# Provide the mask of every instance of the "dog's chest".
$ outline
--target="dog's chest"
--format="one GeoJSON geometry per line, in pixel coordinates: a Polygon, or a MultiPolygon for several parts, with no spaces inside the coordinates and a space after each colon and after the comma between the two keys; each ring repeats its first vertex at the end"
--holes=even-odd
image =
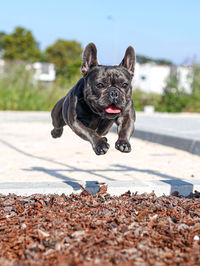
{"type": "Polygon", "coordinates": [[[96,130],[101,122],[103,120],[101,118],[94,116],[96,117],[92,117],[94,118],[90,120],[88,125],[89,127],[90,128],[94,130],[96,130]]]}
{"type": "Polygon", "coordinates": [[[78,120],[82,122],[85,126],[94,130],[96,130],[100,124],[102,120],[103,119],[95,115],[90,115],[92,114],[85,116],[78,116],[78,120]]]}

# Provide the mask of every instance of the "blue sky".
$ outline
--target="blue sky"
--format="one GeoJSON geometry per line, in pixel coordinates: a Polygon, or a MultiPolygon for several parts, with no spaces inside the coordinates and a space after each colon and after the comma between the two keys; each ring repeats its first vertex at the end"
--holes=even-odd
{"type": "Polygon", "coordinates": [[[115,64],[120,62],[123,56],[125,49],[130,45],[134,46],[136,53],[156,58],[163,58],[171,60],[177,64],[182,64],[185,60],[195,58],[200,61],[200,0],[170,0],[166,1],[154,0],[122,0],[89,0],[79,1],[75,0],[71,1],[65,0],[36,0],[32,1],[22,0],[7,0],[1,1],[0,10],[0,30],[9,33],[17,26],[22,26],[31,29],[42,50],[53,43],[60,38],[69,40],[73,39],[79,41],[84,46],[91,41],[95,43],[98,49],[98,57],[101,64],[115,64]]]}

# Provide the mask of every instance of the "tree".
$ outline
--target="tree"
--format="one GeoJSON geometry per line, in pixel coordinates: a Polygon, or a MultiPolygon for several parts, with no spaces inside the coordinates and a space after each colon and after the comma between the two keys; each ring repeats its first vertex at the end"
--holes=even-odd
{"type": "Polygon", "coordinates": [[[1,53],[3,52],[3,36],[5,36],[5,33],[4,32],[0,32],[0,55],[1,57],[1,53]]]}
{"type": "Polygon", "coordinates": [[[153,62],[157,64],[168,65],[172,65],[174,64],[170,61],[165,59],[155,59],[141,55],[137,55],[136,58],[138,63],[144,64],[145,63],[153,62]]]}
{"type": "Polygon", "coordinates": [[[65,76],[69,78],[74,75],[80,72],[81,60],[82,48],[80,43],[76,41],[74,41],[60,40],[62,39],[58,40],[52,45],[46,48],[45,54],[45,58],[47,62],[50,62],[55,64],[57,70],[57,74],[65,76]]]}
{"type": "Polygon", "coordinates": [[[180,86],[178,86],[180,78],[177,72],[177,70],[176,68],[172,68],[169,76],[167,79],[167,83],[165,88],[164,89],[160,105],[159,111],[175,112],[179,112],[183,111],[187,104],[187,98],[188,98],[184,88],[180,89],[178,87],[180,86]]]}
{"type": "Polygon", "coordinates": [[[200,95],[200,65],[196,64],[193,64],[192,69],[192,85],[191,83],[192,93],[193,95],[198,94],[200,95]]]}
{"type": "Polygon", "coordinates": [[[39,49],[38,45],[34,37],[30,31],[22,27],[16,27],[13,33],[9,34],[5,34],[2,38],[3,58],[6,60],[12,60],[17,59],[25,61],[31,61],[31,62],[40,60],[41,53],[39,49]]]}

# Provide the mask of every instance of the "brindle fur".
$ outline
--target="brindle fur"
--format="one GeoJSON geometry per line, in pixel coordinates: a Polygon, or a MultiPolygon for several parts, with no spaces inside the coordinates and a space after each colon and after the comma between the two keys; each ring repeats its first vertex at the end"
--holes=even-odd
{"type": "Polygon", "coordinates": [[[81,138],[90,142],[96,154],[99,155],[105,154],[109,148],[109,145],[105,136],[113,124],[116,123],[118,127],[118,139],[116,142],[115,147],[122,152],[131,152],[131,147],[129,140],[134,131],[135,113],[132,97],[132,89],[131,82],[134,74],[135,58],[134,48],[130,47],[127,48],[124,58],[119,66],[106,66],[98,65],[96,46],[91,42],[86,48],[83,54],[82,72],[83,76],[74,87],[70,90],[68,94],[57,102],[51,113],[54,129],[51,131],[52,137],[56,138],[61,136],[63,132],[63,128],[66,124],[81,138]],[[113,103],[122,111],[118,114],[108,114],[104,109],[113,103]],[[114,98],[111,97],[111,90],[115,91],[117,96],[114,98]],[[103,84],[103,88],[98,89],[96,85],[100,83],[103,84]],[[128,84],[127,88],[121,87],[124,83],[128,84]]]}

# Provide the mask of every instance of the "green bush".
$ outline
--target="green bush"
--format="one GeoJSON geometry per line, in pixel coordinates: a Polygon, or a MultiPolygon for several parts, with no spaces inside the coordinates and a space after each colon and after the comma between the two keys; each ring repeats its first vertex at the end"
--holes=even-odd
{"type": "Polygon", "coordinates": [[[133,89],[133,98],[134,104],[136,111],[143,111],[145,105],[151,105],[155,107],[155,110],[157,110],[159,106],[159,103],[161,99],[161,95],[157,93],[152,93],[154,92],[148,93],[143,91],[139,89],[135,89],[134,91],[133,89]]]}
{"type": "Polygon", "coordinates": [[[194,95],[199,95],[200,93],[200,65],[196,65],[194,64],[192,68],[192,85],[191,83],[192,93],[194,95]]]}
{"type": "MultiPolygon", "coordinates": [[[[80,73],[74,73],[71,77],[62,76],[58,76],[56,80],[53,84],[49,85],[34,81],[33,76],[33,72],[29,70],[26,70],[25,64],[13,62],[7,65],[3,75],[0,79],[0,110],[51,110],[55,103],[66,94],[69,89],[72,88],[81,77],[80,73]]],[[[133,89],[133,98],[136,111],[143,111],[145,105],[153,105],[156,111],[165,112],[200,112],[200,66],[194,66],[192,73],[192,90],[191,94],[186,93],[182,87],[182,89],[178,88],[178,77],[175,75],[171,75],[167,82],[167,86],[163,91],[163,95],[155,93],[148,93],[138,89],[133,89]]]]}
{"type": "Polygon", "coordinates": [[[165,88],[162,96],[157,108],[157,111],[164,112],[179,112],[183,111],[186,107],[187,106],[187,102],[189,95],[184,92],[185,91],[180,90],[177,88],[165,88]]]}
{"type": "Polygon", "coordinates": [[[158,110],[162,112],[162,111],[167,112],[181,112],[185,107],[187,103],[187,95],[184,90],[184,89],[185,88],[181,89],[178,88],[179,78],[177,71],[172,69],[170,76],[168,77],[166,86],[163,91],[163,94],[161,100],[159,104],[158,110]]]}
{"type": "Polygon", "coordinates": [[[179,77],[176,71],[173,71],[167,81],[167,85],[163,92],[162,98],[160,103],[159,106],[159,111],[171,112],[200,112],[200,67],[194,65],[192,68],[191,74],[192,75],[188,76],[188,80],[192,78],[191,89],[191,93],[186,93],[186,92],[184,88],[178,88],[179,77]]]}
{"type": "Polygon", "coordinates": [[[163,94],[161,95],[154,93],[147,93],[138,89],[133,91],[133,98],[136,110],[138,111],[142,111],[145,105],[153,105],[156,111],[163,112],[200,112],[200,66],[195,64],[192,68],[192,72],[190,77],[187,78],[192,78],[191,89],[191,93],[186,93],[185,89],[178,86],[179,81],[179,77],[176,71],[172,71],[167,81],[166,87],[163,90],[163,94]]]}
{"type": "Polygon", "coordinates": [[[68,89],[70,89],[72,84],[78,80],[79,76],[69,79],[59,78],[55,83],[48,86],[39,82],[34,81],[33,76],[33,72],[27,70],[24,64],[19,63],[14,63],[8,64],[3,75],[0,79],[0,109],[3,110],[51,110],[56,101],[65,95],[66,95],[68,89]]]}

